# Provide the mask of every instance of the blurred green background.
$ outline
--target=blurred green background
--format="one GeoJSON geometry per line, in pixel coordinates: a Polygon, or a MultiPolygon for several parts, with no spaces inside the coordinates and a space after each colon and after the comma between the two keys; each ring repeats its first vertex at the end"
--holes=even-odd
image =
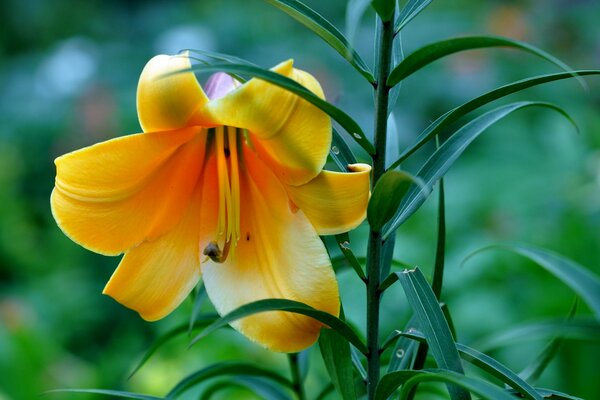
{"type": "MultiPolygon", "coordinates": [[[[56,388],[111,388],[161,395],[188,373],[217,360],[242,359],[270,366],[287,374],[285,355],[267,353],[230,330],[219,331],[189,350],[184,336],[162,349],[137,375],[127,381],[129,372],[156,336],[190,317],[191,301],[161,322],[147,323],[100,292],[120,260],[95,255],[70,242],[54,224],[48,204],[54,178],[53,158],[69,151],[139,129],[135,111],[135,83],[146,61],[156,54],[194,48],[229,53],[268,67],[288,58],[320,79],[328,99],[354,116],[369,133],[371,126],[372,99],[369,85],[322,41],[286,15],[259,0],[132,1],[2,0],[0,7],[0,311],[0,400],[34,399],[43,391],[56,388]]],[[[549,318],[564,318],[571,306],[574,294],[542,269],[509,254],[494,251],[477,257],[461,267],[461,261],[472,251],[490,243],[513,241],[531,243],[560,252],[600,274],[600,80],[589,77],[589,94],[571,79],[518,94],[511,99],[544,100],[558,103],[572,115],[582,129],[579,136],[563,118],[546,110],[522,110],[491,129],[470,148],[447,176],[448,252],[444,299],[451,306],[460,341],[468,344],[518,325],[549,318]]],[[[497,34],[525,40],[558,56],[576,69],[600,67],[600,3],[596,0],[488,1],[437,1],[407,27],[402,36],[406,53],[434,40],[466,34],[497,34]]],[[[486,49],[453,56],[429,66],[405,82],[393,114],[396,134],[390,153],[409,145],[427,124],[447,110],[497,86],[532,75],[558,71],[554,66],[518,51],[486,49]]],[[[539,384],[589,399],[600,398],[598,341],[569,341],[562,347],[539,384]]],[[[396,257],[431,272],[435,242],[435,202],[432,198],[397,234],[396,257]]],[[[492,354],[517,372],[528,364],[551,338],[551,332],[543,339],[513,343],[492,354]]],[[[364,290],[353,275],[344,270],[339,274],[344,305],[351,322],[364,329],[364,290]]],[[[409,313],[400,286],[389,291],[384,300],[383,335],[404,325],[409,313]]],[[[354,37],[355,45],[365,59],[371,62],[374,13],[368,10],[354,37]]],[[[344,31],[346,1],[306,1],[344,31]]],[[[316,348],[309,353],[313,368],[307,380],[309,394],[316,394],[327,380],[316,348]]],[[[351,235],[356,252],[362,253],[366,229],[362,227],[351,235]]],[[[414,171],[431,151],[431,146],[418,153],[406,167],[414,171]]],[[[85,399],[97,396],[52,393],[47,399],[85,399]]],[[[247,392],[224,392],[222,398],[254,398],[247,392]]],[[[585,305],[579,307],[578,315],[590,314],[585,305]]],[[[187,398],[197,398],[197,389],[187,398]]]]}

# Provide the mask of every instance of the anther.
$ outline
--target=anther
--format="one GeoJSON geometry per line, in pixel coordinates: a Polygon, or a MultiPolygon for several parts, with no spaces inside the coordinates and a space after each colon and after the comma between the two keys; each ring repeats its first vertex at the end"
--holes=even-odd
{"type": "Polygon", "coordinates": [[[203,249],[203,254],[209,257],[213,261],[217,263],[222,263],[226,261],[229,252],[230,246],[231,241],[226,241],[226,242],[222,252],[218,245],[216,241],[212,241],[203,249]]]}

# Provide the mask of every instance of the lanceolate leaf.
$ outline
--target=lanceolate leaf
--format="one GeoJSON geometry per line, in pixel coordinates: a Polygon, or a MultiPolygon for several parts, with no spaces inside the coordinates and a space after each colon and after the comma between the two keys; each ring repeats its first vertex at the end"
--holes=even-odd
{"type": "Polygon", "coordinates": [[[406,4],[402,9],[397,17],[394,31],[397,34],[415,17],[429,5],[433,0],[408,0],[406,4]]]}
{"type": "MultiPolygon", "coordinates": [[[[417,267],[413,270],[407,270],[403,272],[397,273],[398,279],[402,286],[415,316],[418,325],[425,335],[431,352],[438,366],[442,369],[450,370],[460,374],[465,374],[455,344],[448,325],[444,317],[436,298],[424,276],[417,267]]],[[[454,386],[450,386],[449,390],[453,399],[466,399],[470,398],[467,392],[454,386]]]]}
{"type": "Polygon", "coordinates": [[[458,386],[480,396],[484,399],[505,400],[515,400],[512,396],[502,389],[483,380],[465,376],[452,371],[444,370],[423,370],[419,371],[409,370],[403,370],[390,373],[384,376],[377,387],[375,400],[384,400],[391,396],[398,387],[401,387],[400,399],[404,400],[415,386],[421,382],[430,381],[444,382],[458,386]]]}
{"type": "MultiPolygon", "coordinates": [[[[129,376],[130,379],[152,356],[160,347],[169,341],[187,332],[190,332],[188,324],[183,324],[171,330],[157,338],[155,341],[146,352],[142,358],[137,364],[129,376]]],[[[201,315],[197,316],[193,326],[191,330],[205,327],[217,320],[219,316],[216,314],[211,314],[207,315],[201,315]]]]}
{"type": "Polygon", "coordinates": [[[362,266],[352,251],[350,247],[350,241],[348,233],[344,233],[335,235],[335,239],[337,243],[340,250],[350,265],[355,271],[359,277],[364,281],[366,280],[366,276],[362,268],[362,266]]]}
{"type": "Polygon", "coordinates": [[[375,80],[371,72],[359,55],[351,47],[349,42],[337,28],[319,14],[301,2],[296,0],[264,0],[285,12],[293,18],[307,27],[319,36],[341,55],[372,84],[375,80]]]}
{"type": "Polygon", "coordinates": [[[292,389],[293,383],[286,378],[270,370],[247,363],[241,362],[221,362],[223,363],[214,364],[191,374],[178,383],[166,396],[165,399],[174,399],[189,389],[209,379],[226,375],[231,375],[254,376],[266,378],[292,389]]]}
{"type": "Polygon", "coordinates": [[[199,400],[209,400],[214,398],[220,391],[238,387],[248,389],[266,400],[292,400],[290,396],[274,384],[262,378],[244,377],[235,377],[235,380],[228,380],[217,382],[205,389],[199,398],[199,400]]]}
{"type": "Polygon", "coordinates": [[[503,37],[487,36],[470,36],[443,40],[425,46],[417,50],[408,56],[397,66],[392,70],[387,81],[388,86],[393,87],[404,79],[425,66],[445,56],[466,50],[494,47],[509,47],[518,49],[538,56],[556,65],[566,71],[570,71],[571,68],[546,52],[527,43],[503,37]]]}
{"type": "Polygon", "coordinates": [[[122,398],[142,400],[164,400],[163,398],[159,397],[141,394],[123,391],[110,390],[96,389],[60,389],[56,390],[51,390],[44,393],[50,394],[53,393],[69,393],[96,394],[100,395],[111,396],[111,398],[122,398]]]}
{"type": "MultiPolygon", "coordinates": [[[[371,143],[367,139],[363,131],[355,121],[343,111],[317,96],[295,81],[280,74],[251,65],[245,64],[223,63],[208,65],[196,65],[191,68],[191,71],[200,72],[222,72],[238,74],[245,74],[269,82],[285,89],[295,94],[319,108],[342,126],[353,138],[360,145],[370,154],[374,154],[374,149],[371,143]]],[[[179,72],[186,72],[184,70],[179,72]]]]}
{"type": "MultiPolygon", "coordinates": [[[[518,102],[494,109],[476,118],[456,131],[452,136],[437,149],[418,172],[416,176],[423,180],[426,186],[430,187],[445,174],[462,153],[479,135],[492,125],[511,113],[522,108],[533,106],[546,107],[557,111],[566,117],[569,121],[573,122],[566,112],[560,108],[552,104],[541,102],[518,102]]],[[[429,193],[423,191],[420,187],[413,185],[406,194],[398,211],[384,230],[384,239],[403,223],[423,204],[429,193]]]]}
{"type": "Polygon", "coordinates": [[[205,336],[230,323],[244,317],[262,312],[273,311],[278,311],[295,313],[308,316],[317,320],[337,331],[343,337],[364,353],[366,352],[366,346],[351,327],[344,321],[326,312],[315,309],[303,303],[285,299],[266,299],[246,304],[232,311],[228,314],[222,317],[209,326],[193,339],[190,346],[194,344],[205,336]]]}
{"type": "Polygon", "coordinates": [[[498,387],[481,379],[474,378],[465,376],[452,371],[440,370],[442,371],[433,371],[415,376],[408,380],[402,388],[400,394],[400,400],[406,400],[414,387],[420,383],[425,382],[447,382],[445,383],[456,385],[477,395],[484,399],[503,400],[514,400],[514,397],[498,387]]]}
{"type": "Polygon", "coordinates": [[[372,0],[349,0],[347,5],[346,12],[346,35],[349,43],[349,47],[354,48],[354,39],[355,35],[358,30],[362,18],[365,12],[369,6],[372,0]]]}
{"type": "Polygon", "coordinates": [[[339,396],[344,400],[357,400],[354,384],[353,368],[352,366],[350,346],[348,342],[335,331],[328,329],[322,329],[319,339],[319,345],[324,362],[332,382],[334,385],[339,396]]]}
{"type": "Polygon", "coordinates": [[[583,76],[600,74],[600,70],[580,70],[566,73],[560,73],[538,76],[514,82],[495,89],[465,103],[455,108],[441,116],[427,127],[418,137],[415,144],[411,146],[400,155],[399,159],[394,162],[390,167],[391,169],[396,168],[411,155],[446,127],[468,113],[482,106],[506,96],[526,89],[535,86],[554,81],[571,78],[575,75],[583,76]]]}
{"type": "Polygon", "coordinates": [[[505,249],[526,257],[551,273],[572,289],[585,301],[595,314],[596,318],[600,321],[600,279],[590,271],[578,264],[560,255],[547,250],[527,245],[493,245],[475,252],[477,253],[489,249],[505,249]]]}
{"type": "MultiPolygon", "coordinates": [[[[472,348],[456,342],[456,345],[461,357],[465,360],[477,366],[511,387],[515,389],[526,398],[534,400],[542,400],[542,396],[531,386],[510,369],[494,359],[472,348]]],[[[425,342],[425,336],[419,332],[415,330],[401,333],[404,336],[421,342],[425,342]]]]}

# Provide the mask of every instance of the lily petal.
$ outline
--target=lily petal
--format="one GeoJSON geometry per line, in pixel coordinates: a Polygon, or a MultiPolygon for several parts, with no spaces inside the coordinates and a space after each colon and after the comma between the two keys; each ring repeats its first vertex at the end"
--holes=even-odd
{"type": "MultiPolygon", "coordinates": [[[[295,185],[306,183],[319,173],[326,161],[332,138],[330,118],[325,113],[293,93],[260,79],[254,78],[219,99],[211,100],[206,106],[198,108],[192,122],[200,125],[215,124],[233,126],[250,130],[252,142],[261,158],[265,161],[283,182],[295,185]]],[[[273,71],[295,80],[320,97],[324,98],[323,91],[314,77],[303,71],[293,68],[293,62],[289,60],[274,67],[273,71]]]]}
{"type": "Polygon", "coordinates": [[[349,231],[359,225],[365,218],[370,192],[370,166],[366,164],[353,164],[348,166],[349,173],[323,171],[315,178],[302,186],[285,186],[293,203],[307,216],[319,235],[330,235],[349,231]]]}
{"type": "MultiPolygon", "coordinates": [[[[302,212],[292,212],[288,205],[288,197],[282,185],[265,164],[252,151],[246,150],[244,156],[247,169],[242,178],[241,225],[242,236],[223,264],[208,262],[202,265],[204,283],[210,298],[220,314],[225,314],[244,304],[266,298],[284,298],[299,301],[337,316],[340,307],[337,283],[325,248],[311,224],[302,212]]],[[[305,316],[283,312],[264,312],[247,317],[233,323],[233,327],[252,340],[272,350],[290,352],[302,350],[316,341],[322,326],[320,322],[305,316]]]]}
{"type": "Polygon", "coordinates": [[[205,174],[205,181],[198,186],[184,216],[172,230],[155,241],[145,242],[127,252],[102,293],[112,297],[123,305],[136,311],[146,320],[152,321],[161,319],[180,305],[197,283],[200,277],[200,241],[202,232],[214,231],[216,223],[214,210],[217,205],[217,200],[213,188],[210,175],[205,174]]]}
{"type": "Polygon", "coordinates": [[[146,240],[153,240],[177,224],[188,204],[200,172],[205,140],[199,127],[174,131],[148,133],[125,136],[94,145],[62,156],[54,160],[57,168],[56,184],[51,196],[52,213],[60,228],[73,240],[87,249],[106,255],[117,255],[146,240]]]}
{"type": "Polygon", "coordinates": [[[139,122],[145,132],[176,129],[188,126],[188,121],[196,108],[203,106],[208,100],[192,71],[177,73],[192,67],[187,53],[172,56],[166,55],[159,55],[154,57],[147,63],[142,72],[139,80],[137,92],[137,109],[139,122]]]}

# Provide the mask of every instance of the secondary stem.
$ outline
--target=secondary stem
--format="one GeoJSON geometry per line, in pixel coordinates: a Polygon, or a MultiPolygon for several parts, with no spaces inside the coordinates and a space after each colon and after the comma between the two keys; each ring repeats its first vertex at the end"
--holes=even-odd
{"type": "Polygon", "coordinates": [[[296,393],[298,400],[306,400],[306,397],[302,380],[302,378],[299,366],[298,353],[292,353],[288,355],[291,372],[294,392],[296,393]]]}
{"type": "MultiPolygon", "coordinates": [[[[367,257],[367,342],[368,352],[367,356],[368,372],[367,391],[368,399],[374,399],[375,391],[380,375],[379,327],[381,264],[383,240],[380,233],[370,230],[367,257]]],[[[375,89],[375,110],[374,139],[375,153],[373,157],[373,170],[372,185],[374,186],[385,171],[385,161],[387,130],[389,87],[385,84],[389,75],[392,52],[393,30],[393,21],[381,21],[377,34],[379,38],[379,49],[377,49],[377,85],[375,89]]]]}

